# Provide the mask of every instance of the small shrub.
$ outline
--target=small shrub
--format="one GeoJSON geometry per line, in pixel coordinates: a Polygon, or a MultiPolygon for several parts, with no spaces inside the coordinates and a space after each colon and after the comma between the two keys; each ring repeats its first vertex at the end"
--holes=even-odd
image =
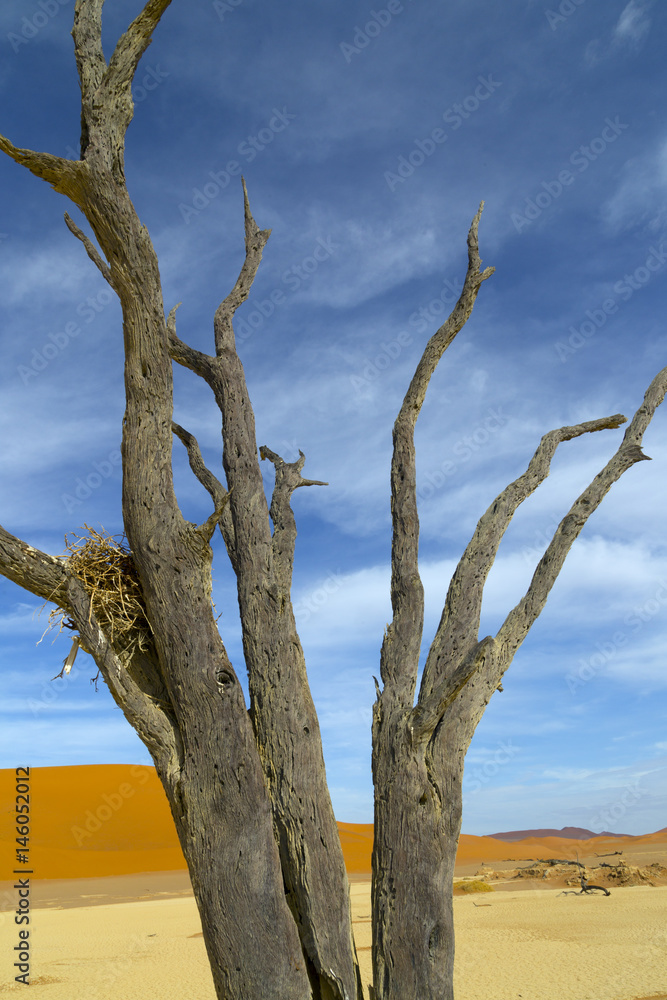
{"type": "Polygon", "coordinates": [[[495,891],[492,886],[483,881],[475,879],[456,882],[453,885],[454,891],[458,891],[466,893],[483,892],[488,892],[495,891]]]}

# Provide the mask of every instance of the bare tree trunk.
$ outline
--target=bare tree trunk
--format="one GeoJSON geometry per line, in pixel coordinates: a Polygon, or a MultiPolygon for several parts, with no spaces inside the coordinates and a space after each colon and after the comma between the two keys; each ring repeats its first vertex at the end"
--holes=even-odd
{"type": "Polygon", "coordinates": [[[35,594],[56,602],[70,615],[80,633],[82,646],[95,657],[113,696],[148,747],[167,793],[180,841],[190,872],[217,994],[226,1000],[310,1000],[312,995],[296,927],[286,903],[277,848],[273,836],[271,810],[242,693],[218,637],[214,633],[212,615],[201,615],[195,630],[184,593],[191,593],[195,601],[202,597],[199,566],[191,573],[180,551],[184,591],[160,595],[171,626],[164,643],[173,643],[169,666],[174,672],[167,685],[159,655],[152,649],[129,658],[115,650],[102,631],[91,606],[90,597],[62,560],[52,558],[0,530],[0,556],[5,575],[35,594]],[[189,636],[194,640],[185,647],[178,635],[189,636]],[[178,699],[171,698],[170,689],[178,688],[178,699]]]}
{"type": "Polygon", "coordinates": [[[373,776],[376,789],[373,860],[372,915],[374,938],[373,966],[376,997],[431,998],[450,1000],[453,996],[453,940],[452,883],[461,818],[461,784],[463,755],[458,752],[456,727],[441,736],[441,762],[431,760],[432,746],[412,743],[404,714],[388,712],[384,702],[374,732],[373,776]]]}
{"type": "Polygon", "coordinates": [[[586,433],[619,427],[626,419],[618,415],[552,431],[544,436],[525,473],[503,490],[484,514],[452,577],[440,623],[429,651],[416,704],[415,696],[423,621],[423,593],[418,567],[418,521],[416,499],[414,428],[431,377],[441,357],[471,313],[480,285],[493,271],[481,272],[477,238],[481,206],[468,235],[468,268],[461,295],[451,315],[427,344],[395,424],[391,482],[393,534],[392,549],[392,623],[387,627],[381,653],[382,691],[378,682],[373,724],[373,773],[375,789],[375,835],[372,895],[374,990],[376,1000],[453,1000],[454,932],[452,914],[452,878],[461,823],[463,761],[473,733],[512,658],[544,606],[568,552],[589,517],[617,479],[637,462],[647,458],[641,451],[642,436],[667,388],[667,367],[655,376],[615,455],[571,507],[539,563],[525,598],[511,611],[495,637],[478,638],[483,589],[506,528],[521,502],[545,479],[558,444],[586,433]]]}
{"type": "Polygon", "coordinates": [[[81,160],[75,161],[17,148],[0,136],[0,148],[73,201],[85,215],[106,258],[67,215],[66,222],[121,301],[124,326],[126,410],[123,426],[123,518],[152,636],[150,651],[123,656],[95,620],[87,595],[59,562],[37,552],[31,574],[23,566],[25,545],[7,533],[1,571],[36,592],[43,572],[65,574],[57,589],[47,591],[71,617],[117,701],[150,750],[167,794],[192,880],[218,996],[248,1000],[355,1000],[362,995],[352,934],[348,884],[336,825],[327,788],[319,730],[289,598],[295,531],[289,499],[294,488],[310,484],[299,476],[303,461],[287,466],[275,455],[276,477],[271,529],[258,460],[253,416],[231,324],[236,309],[247,297],[269,233],[258,230],[246,200],[246,259],[236,284],[215,315],[215,357],[195,352],[176,337],[174,309],[165,321],[158,265],[152,244],[129,199],[124,178],[124,136],[133,114],[131,83],[140,58],[170,0],[150,0],[119,41],[108,65],[101,44],[102,0],[77,0],[73,35],[82,96],[81,160]],[[189,366],[209,382],[221,409],[227,490],[204,465],[195,439],[172,421],[172,360],[189,366]],[[219,524],[237,579],[252,703],[250,716],[212,615],[210,537],[219,524]],[[186,444],[192,468],[211,494],[216,509],[206,523],[196,528],[183,519],[173,489],[171,452],[174,433],[186,444]]]}
{"type": "MultiPolygon", "coordinates": [[[[253,411],[236,345],[232,323],[235,311],[247,297],[270,232],[259,230],[252,216],[244,183],[246,257],[235,286],[217,310],[214,322],[216,357],[192,350],[177,337],[173,310],[169,321],[171,358],[208,381],[223,416],[223,463],[227,480],[231,525],[221,528],[237,578],[245,660],[248,671],[251,700],[250,713],[271,802],[288,903],[298,927],[315,1000],[361,1000],[362,990],[352,931],[349,889],[340,840],[327,785],[319,725],[309,688],[304,657],[296,629],[290,595],[297,525],[290,504],[292,492],[299,487],[325,484],[301,478],[305,457],[288,464],[264,446],[260,455],[274,463],[276,480],[269,512],[258,460],[253,411]]],[[[177,430],[195,460],[194,471],[200,468],[192,437],[177,430]]],[[[213,497],[217,504],[217,492],[205,477],[213,497]]]]}

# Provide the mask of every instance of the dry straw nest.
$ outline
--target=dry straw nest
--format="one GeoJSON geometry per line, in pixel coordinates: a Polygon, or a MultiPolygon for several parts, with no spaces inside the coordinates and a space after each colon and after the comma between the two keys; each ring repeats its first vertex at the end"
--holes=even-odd
{"type": "MultiPolygon", "coordinates": [[[[66,534],[66,550],[63,554],[70,573],[80,580],[91,599],[90,614],[94,616],[113,648],[118,652],[130,654],[148,649],[151,636],[151,629],[146,617],[138,575],[125,536],[109,536],[102,527],[100,532],[84,524],[86,534],[66,534]]],[[[63,609],[58,608],[50,613],[50,626],[76,628],[63,609]]]]}

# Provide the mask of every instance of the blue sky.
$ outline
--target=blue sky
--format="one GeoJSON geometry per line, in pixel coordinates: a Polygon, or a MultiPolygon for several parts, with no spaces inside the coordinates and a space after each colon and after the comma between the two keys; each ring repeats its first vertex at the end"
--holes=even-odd
{"type": "MultiPolygon", "coordinates": [[[[179,302],[179,336],[211,351],[213,311],[234,282],[243,255],[241,171],[258,224],[274,230],[249,302],[238,312],[237,332],[257,417],[258,441],[292,460],[300,447],[308,457],[304,475],[331,483],[294,496],[299,529],[294,598],[323,736],[335,812],[342,821],[371,822],[370,719],[383,625],[389,620],[389,475],[391,427],[423,345],[451,308],[465,272],[465,235],[480,200],[486,203],[480,227],[481,258],[497,272],[482,288],[473,314],[433,379],[417,430],[422,572],[426,590],[425,652],[438,621],[449,577],[480,516],[503,486],[523,471],[543,433],[556,426],[636,409],[651,378],[665,363],[664,303],[667,290],[667,127],[664,120],[666,9],[645,0],[533,2],[382,0],[279,4],[174,0],[139,68],[126,159],[129,190],[160,256],[166,308],[179,302]]],[[[667,642],[666,410],[658,412],[644,440],[648,461],[631,469],[588,523],[538,620],[482,720],[466,760],[464,833],[565,825],[638,834],[667,826],[666,646],[667,642]]],[[[64,199],[6,158],[0,162],[0,294],[2,313],[2,522],[7,529],[55,555],[64,551],[64,535],[85,523],[121,532],[119,448],[123,402],[120,313],[103,280],[63,224],[64,199]]],[[[47,617],[36,598],[1,580],[2,767],[151,761],[103,686],[93,689],[94,662],[81,653],[69,681],[53,683],[70,643],[42,636],[47,617]]],[[[71,37],[72,0],[5,0],[0,13],[2,120],[0,130],[16,144],[76,156],[79,110],[71,37]]],[[[486,587],[482,634],[496,630],[523,592],[559,518],[617,447],[621,431],[561,445],[548,482],[518,510],[486,587]]],[[[190,372],[176,371],[175,417],[197,437],[212,468],[220,463],[220,418],[207,390],[190,372]]],[[[226,645],[240,675],[243,667],[234,583],[217,539],[214,596],[226,645]]],[[[177,493],[186,518],[203,521],[211,505],[175,442],[177,493]]],[[[106,0],[106,52],[142,4],[106,0]]]]}

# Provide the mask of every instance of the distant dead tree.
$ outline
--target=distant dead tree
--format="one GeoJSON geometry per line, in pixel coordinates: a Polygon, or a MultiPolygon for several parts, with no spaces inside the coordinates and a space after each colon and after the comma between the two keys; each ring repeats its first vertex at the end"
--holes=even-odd
{"type": "MultiPolygon", "coordinates": [[[[361,1000],[362,989],[352,933],[348,883],[326,780],[319,729],[290,597],[296,530],[290,499],[295,489],[316,484],[301,475],[305,458],[289,463],[265,446],[258,454],[253,412],[234,336],[233,316],[248,296],[270,232],[256,226],[244,184],[245,258],[237,279],[213,317],[213,354],[194,349],[177,336],[174,307],[165,315],[157,256],[125,188],[124,138],[133,114],[131,87],[135,71],[170,0],[149,0],[106,60],[101,39],[102,0],[76,0],[73,35],[81,92],[81,149],[78,161],[21,148],[0,137],[1,150],[74,203],[90,226],[98,245],[67,215],[67,225],[120,300],[123,318],[126,408],[122,431],[122,513],[129,549],[90,536],[89,552],[56,559],[0,528],[0,572],[35,595],[54,603],[84,649],[93,657],[113,697],[149,750],[168,798],[197,901],[217,996],[226,1000],[361,1000]],[[194,436],[173,422],[172,363],[187,367],[209,386],[222,416],[224,483],[206,466],[194,436]],[[211,539],[219,527],[236,577],[250,695],[249,712],[211,611],[211,539]],[[202,525],[186,522],[175,496],[172,466],[173,436],[185,446],[193,472],[211,496],[212,514],[202,525]],[[123,567],[116,591],[94,572],[102,553],[123,567]],[[270,507],[265,500],[259,457],[274,464],[275,482],[270,507]]],[[[551,431],[544,436],[525,472],[496,498],[481,519],[455,571],[415,702],[423,619],[423,592],[419,575],[414,428],[431,377],[443,353],[466,322],[482,284],[494,269],[481,270],[478,241],[479,210],[468,233],[468,266],[462,291],[451,315],[426,346],[394,426],[391,474],[393,618],[384,636],[373,721],[375,812],[372,900],[374,995],[378,1000],[451,1000],[453,961],[452,878],[461,818],[461,786],[465,753],[486,705],[543,606],[573,542],[614,482],[640,459],[642,436],[666,390],[667,368],[653,380],[616,453],[563,517],[525,595],[494,636],[479,637],[482,592],[503,535],[518,506],[546,477],[557,445],[583,434],[618,427],[625,419],[617,415],[551,431]]]]}

